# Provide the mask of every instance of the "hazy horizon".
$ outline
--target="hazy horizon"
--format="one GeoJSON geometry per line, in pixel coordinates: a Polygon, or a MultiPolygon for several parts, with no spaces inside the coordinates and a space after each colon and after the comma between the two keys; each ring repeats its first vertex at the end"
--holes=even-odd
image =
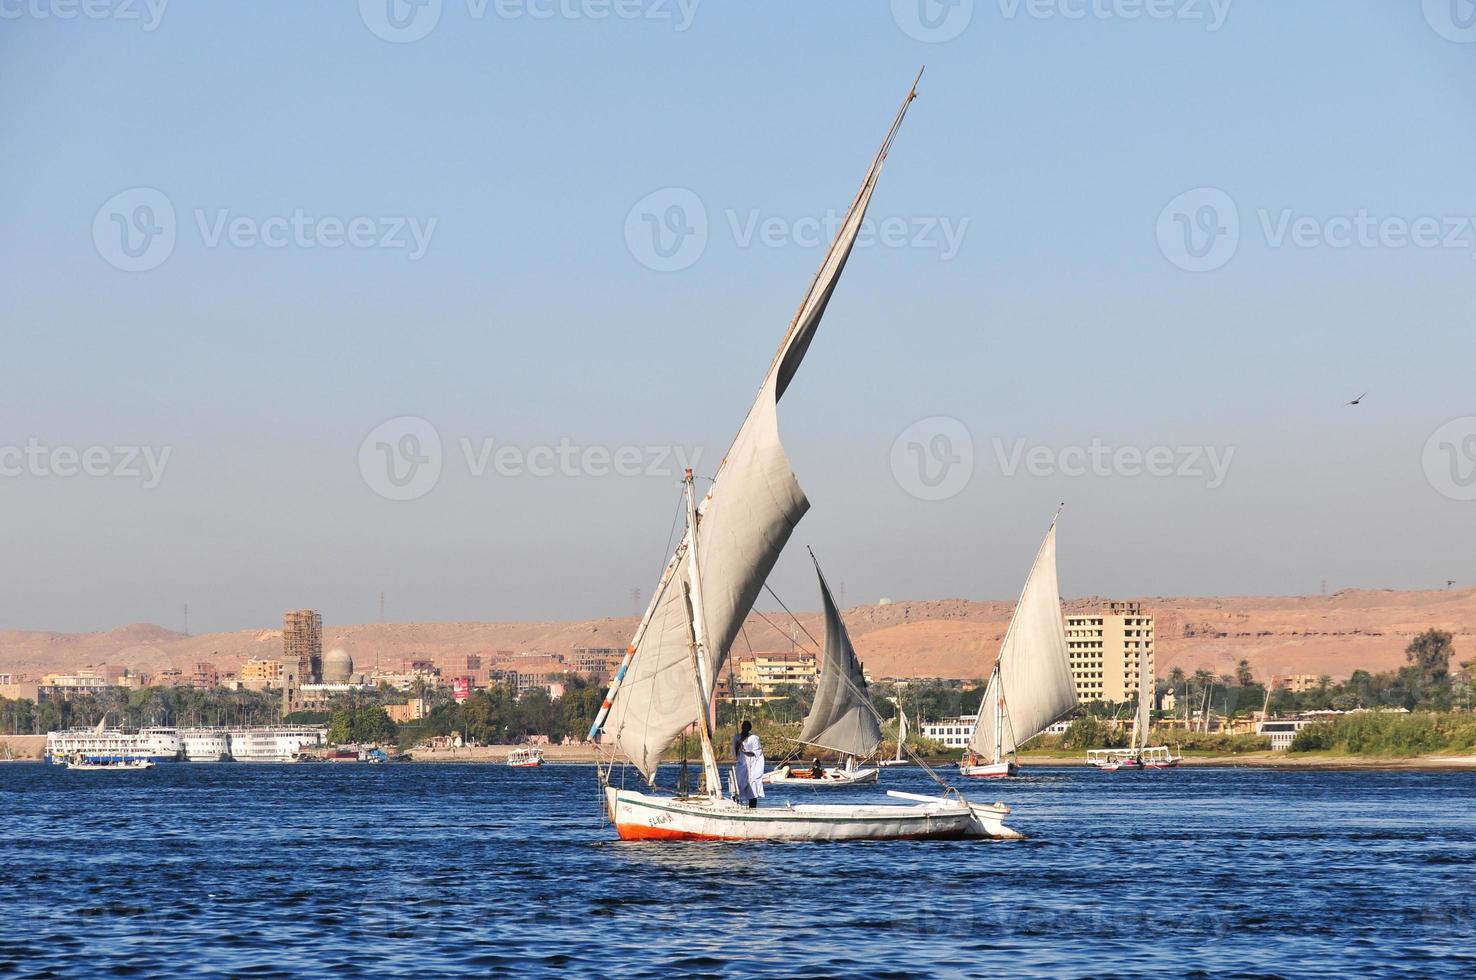
{"type": "Polygon", "coordinates": [[[819,607],[807,544],[852,606],[887,598],[1013,600],[1058,503],[1061,590],[1065,596],[1256,596],[1476,584],[1476,392],[1471,385],[1476,216],[1469,199],[1476,33],[1445,0],[1408,4],[1226,0],[890,1],[848,8],[602,0],[199,6],[107,0],[69,18],[61,0],[39,0],[5,12],[0,120],[8,164],[0,308],[8,373],[0,394],[0,628],[92,633],[141,622],[198,633],[277,627],[285,609],[317,608],[329,625],[387,621],[578,620],[636,613],[666,559],[683,464],[709,478],[733,436],[828,239],[919,65],[928,66],[871,205],[872,231],[853,254],[813,346],[780,407],[780,431],[811,505],[771,581],[792,609],[819,607]]]}

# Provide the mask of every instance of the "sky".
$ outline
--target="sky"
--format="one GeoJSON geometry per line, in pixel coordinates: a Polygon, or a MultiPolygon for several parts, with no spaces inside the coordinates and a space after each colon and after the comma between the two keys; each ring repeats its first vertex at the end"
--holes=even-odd
{"type": "Polygon", "coordinates": [[[809,544],[846,605],[905,598],[1014,598],[1058,503],[1061,591],[1069,596],[1310,594],[1347,588],[1428,588],[1476,582],[1476,197],[1476,9],[1469,0],[872,0],[847,4],[649,0],[392,0],[204,4],[135,0],[0,0],[0,214],[0,355],[0,628],[82,631],[147,621],[195,632],[274,626],[284,610],[310,606],[340,624],[389,621],[555,619],[631,614],[649,596],[667,552],[685,459],[711,477],[884,131],[919,67],[927,68],[875,194],[868,227],[779,415],[790,459],[812,505],[770,581],[792,607],[818,608],[809,544]]]}

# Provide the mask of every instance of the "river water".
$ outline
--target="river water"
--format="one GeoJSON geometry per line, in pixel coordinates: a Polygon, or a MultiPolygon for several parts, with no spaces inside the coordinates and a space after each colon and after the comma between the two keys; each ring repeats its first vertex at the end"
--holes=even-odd
{"type": "MultiPolygon", "coordinates": [[[[1033,768],[1025,779],[965,788],[975,797],[1006,800],[1028,841],[804,845],[620,843],[603,821],[591,766],[552,766],[530,771],[487,765],[169,765],[135,773],[74,773],[55,766],[0,764],[0,975],[593,975],[944,976],[1212,974],[1471,976],[1476,969],[1476,773],[1298,772],[1233,768],[1106,774],[1072,768],[1033,768]]],[[[918,770],[885,771],[881,788],[927,791],[918,770]]],[[[826,792],[826,800],[877,800],[874,789],[826,792]]]]}

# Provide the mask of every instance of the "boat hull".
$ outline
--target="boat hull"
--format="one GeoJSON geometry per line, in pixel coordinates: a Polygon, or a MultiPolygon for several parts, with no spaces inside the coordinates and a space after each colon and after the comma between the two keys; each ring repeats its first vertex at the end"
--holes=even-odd
{"type": "Polygon", "coordinates": [[[960,763],[959,768],[961,775],[970,778],[984,779],[1013,777],[1019,775],[1019,767],[1012,761],[1002,761],[997,763],[969,765],[960,763]]]}
{"type": "Polygon", "coordinates": [[[808,786],[816,788],[852,786],[866,784],[874,784],[878,782],[879,770],[874,768],[849,771],[842,769],[828,769],[823,777],[817,779],[811,776],[800,776],[792,775],[789,767],[782,767],[763,775],[762,782],[767,785],[782,786],[808,786]]]}
{"type": "Polygon", "coordinates": [[[806,842],[857,840],[1019,839],[1023,836],[1003,825],[1010,808],[997,805],[969,804],[951,799],[906,795],[913,805],[844,805],[818,804],[748,808],[726,799],[662,797],[606,786],[606,809],[622,841],[783,841],[806,842]]]}

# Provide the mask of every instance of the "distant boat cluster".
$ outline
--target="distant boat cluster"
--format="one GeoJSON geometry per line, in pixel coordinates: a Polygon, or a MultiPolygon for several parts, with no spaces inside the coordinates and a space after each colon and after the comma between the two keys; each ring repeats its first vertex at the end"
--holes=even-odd
{"type": "Polygon", "coordinates": [[[138,762],[241,762],[276,763],[301,761],[305,750],[319,748],[326,744],[326,728],[310,726],[195,728],[154,727],[131,731],[104,728],[101,724],[97,727],[54,731],[47,735],[46,758],[48,762],[63,764],[73,760],[102,765],[138,762]]]}

